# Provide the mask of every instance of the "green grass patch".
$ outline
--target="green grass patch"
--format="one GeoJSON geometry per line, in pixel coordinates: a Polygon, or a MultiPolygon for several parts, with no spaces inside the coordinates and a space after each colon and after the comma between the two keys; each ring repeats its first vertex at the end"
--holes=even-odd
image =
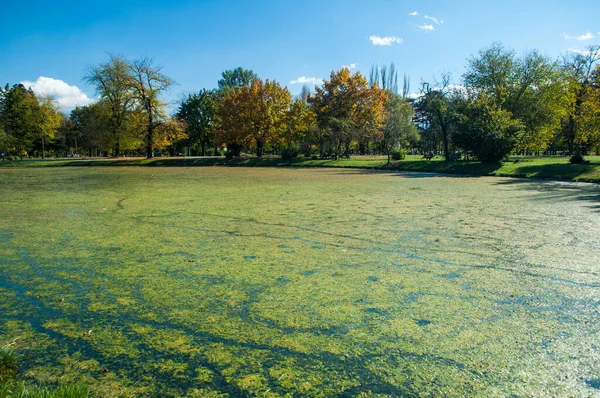
{"type": "Polygon", "coordinates": [[[393,161],[388,164],[385,157],[359,156],[348,159],[314,159],[300,158],[284,160],[278,157],[248,158],[227,159],[222,157],[196,158],[119,159],[71,160],[37,160],[9,161],[0,162],[0,167],[62,167],[85,166],[212,166],[249,167],[317,167],[356,168],[405,171],[468,175],[473,176],[496,176],[530,178],[570,181],[592,182],[596,183],[600,182],[600,156],[586,156],[588,163],[580,164],[570,164],[568,157],[512,157],[507,161],[496,164],[491,164],[474,161],[466,161],[444,162],[439,158],[429,161],[424,160],[421,156],[412,155],[401,161],[393,161]]]}

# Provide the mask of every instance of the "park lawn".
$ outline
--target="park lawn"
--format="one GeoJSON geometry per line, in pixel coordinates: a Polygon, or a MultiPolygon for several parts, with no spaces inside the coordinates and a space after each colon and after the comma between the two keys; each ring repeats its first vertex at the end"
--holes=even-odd
{"type": "Polygon", "coordinates": [[[599,187],[592,184],[570,184],[487,177],[471,178],[358,169],[221,167],[66,167],[62,168],[0,168],[3,192],[0,209],[0,346],[9,341],[20,357],[22,377],[37,384],[72,383],[89,386],[96,396],[212,396],[321,397],[344,396],[379,397],[416,396],[592,396],[600,385],[600,353],[596,349],[600,276],[597,271],[598,238],[600,234],[599,187]]]}
{"type": "Polygon", "coordinates": [[[227,166],[260,167],[319,167],[354,168],[407,171],[478,176],[495,176],[529,178],[600,183],[600,156],[588,156],[586,164],[570,164],[567,157],[535,157],[515,156],[504,162],[493,164],[471,161],[445,162],[439,157],[427,162],[419,155],[409,155],[405,160],[388,162],[385,156],[356,156],[349,159],[316,159],[300,158],[285,160],[277,157],[226,159],[222,157],[188,158],[183,157],[147,159],[142,158],[77,160],[64,160],[66,159],[9,161],[0,162],[0,167],[59,167],[82,166],[227,166]]]}

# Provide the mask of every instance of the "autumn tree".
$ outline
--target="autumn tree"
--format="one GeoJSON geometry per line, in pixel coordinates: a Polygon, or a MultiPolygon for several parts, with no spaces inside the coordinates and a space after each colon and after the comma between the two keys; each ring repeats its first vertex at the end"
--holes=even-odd
{"type": "Polygon", "coordinates": [[[85,78],[88,83],[96,87],[96,91],[99,96],[107,105],[110,111],[110,116],[106,124],[109,133],[113,143],[113,150],[114,156],[120,156],[122,141],[127,131],[127,125],[135,104],[135,100],[132,82],[132,66],[124,57],[117,55],[110,55],[108,62],[97,65],[90,69],[85,78]]]}
{"type": "Polygon", "coordinates": [[[377,85],[370,86],[365,78],[358,71],[353,75],[347,67],[332,73],[329,80],[325,80],[321,87],[316,87],[316,93],[308,98],[314,110],[319,128],[327,137],[333,153],[336,158],[343,152],[346,156],[350,156],[350,147],[353,141],[357,141],[366,136],[371,136],[375,134],[382,123],[385,111],[384,104],[387,97],[386,91],[378,89],[377,85]]]}
{"type": "Polygon", "coordinates": [[[155,65],[151,59],[147,58],[141,58],[129,63],[129,77],[127,82],[127,86],[132,92],[138,111],[142,112],[144,121],[142,122],[146,149],[146,157],[151,159],[154,155],[155,133],[167,121],[167,117],[165,109],[166,105],[159,97],[170,88],[174,83],[172,80],[161,72],[161,68],[155,65]]]}
{"type": "Polygon", "coordinates": [[[185,123],[185,131],[188,137],[188,142],[189,146],[199,146],[201,150],[201,155],[206,157],[206,147],[214,141],[215,116],[215,112],[218,101],[217,91],[204,89],[197,93],[189,95],[187,99],[183,100],[180,105],[175,116],[176,119],[185,123]]]}
{"type": "Polygon", "coordinates": [[[283,88],[275,81],[263,81],[255,78],[250,85],[234,88],[227,93],[217,108],[217,114],[220,125],[220,142],[227,144],[235,144],[243,146],[255,146],[257,158],[262,156],[266,145],[270,143],[285,130],[286,113],[291,103],[291,95],[287,88],[283,88]]]}
{"type": "Polygon", "coordinates": [[[62,115],[56,106],[50,98],[44,98],[39,101],[39,107],[36,113],[36,117],[35,121],[36,125],[35,133],[35,138],[41,142],[42,150],[42,158],[46,159],[46,144],[49,140],[54,139],[56,132],[60,125],[62,117],[62,115]]]}
{"type": "Polygon", "coordinates": [[[303,97],[298,97],[293,100],[286,116],[286,122],[287,128],[282,138],[287,146],[288,145],[297,144],[304,141],[310,129],[314,123],[314,114],[306,101],[301,98],[303,97]]]}

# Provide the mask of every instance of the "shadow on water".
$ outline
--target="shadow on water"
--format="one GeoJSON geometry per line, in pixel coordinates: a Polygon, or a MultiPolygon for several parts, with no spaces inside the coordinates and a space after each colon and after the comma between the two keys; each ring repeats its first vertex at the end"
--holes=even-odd
{"type": "Polygon", "coordinates": [[[570,202],[573,201],[581,201],[588,202],[593,210],[600,212],[600,186],[594,184],[570,182],[546,181],[519,179],[505,179],[495,183],[494,185],[514,187],[524,191],[534,192],[538,194],[530,199],[540,201],[570,202]]]}
{"type": "MultiPolygon", "coordinates": [[[[444,178],[448,177],[457,178],[471,178],[484,176],[488,174],[484,172],[477,174],[470,174],[466,172],[460,172],[451,168],[441,171],[430,170],[432,171],[414,170],[397,170],[392,168],[388,169],[383,167],[376,169],[350,168],[345,168],[334,174],[341,175],[357,174],[366,175],[386,175],[398,177],[414,179],[429,178],[444,178]]],[[[496,165],[496,169],[500,166],[496,165]]]]}

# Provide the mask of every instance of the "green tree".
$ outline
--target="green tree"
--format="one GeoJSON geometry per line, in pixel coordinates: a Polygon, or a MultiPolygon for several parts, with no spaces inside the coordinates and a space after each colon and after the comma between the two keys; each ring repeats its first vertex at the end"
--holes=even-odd
{"type": "Polygon", "coordinates": [[[23,153],[31,149],[34,141],[39,138],[40,118],[40,105],[37,98],[31,89],[27,89],[21,84],[17,84],[10,87],[7,85],[0,92],[1,121],[5,136],[5,145],[8,145],[15,154],[22,157],[23,153]]]}
{"type": "Polygon", "coordinates": [[[185,123],[185,131],[188,136],[188,141],[190,146],[194,146],[198,145],[201,149],[201,155],[206,157],[206,147],[214,141],[215,112],[218,101],[217,93],[213,90],[202,89],[199,93],[189,95],[187,99],[182,101],[176,114],[176,119],[185,123]]]}
{"type": "Polygon", "coordinates": [[[130,84],[133,78],[131,74],[132,70],[132,66],[124,57],[117,55],[109,55],[109,61],[93,67],[88,73],[85,78],[88,83],[94,85],[99,96],[108,106],[110,110],[110,118],[105,122],[113,143],[113,148],[114,156],[120,155],[123,136],[127,134],[128,120],[131,116],[133,110],[135,98],[132,84],[130,84]]]}
{"type": "Polygon", "coordinates": [[[381,131],[382,135],[382,143],[388,158],[388,165],[390,162],[391,150],[395,147],[405,147],[410,145],[414,145],[418,142],[419,138],[417,129],[413,122],[413,118],[415,114],[414,110],[410,102],[396,94],[390,93],[385,105],[386,111],[385,117],[381,131]]]}
{"type": "Polygon", "coordinates": [[[114,142],[112,135],[107,133],[106,126],[110,124],[111,116],[111,105],[107,102],[102,100],[95,103],[81,107],[76,107],[70,114],[71,125],[68,134],[77,140],[77,145],[88,151],[90,156],[97,155],[98,151],[107,152],[113,148],[114,142]]]}
{"type": "Polygon", "coordinates": [[[599,64],[591,75],[589,88],[586,90],[585,101],[582,102],[580,111],[578,112],[576,123],[579,127],[577,141],[584,145],[588,146],[592,148],[596,148],[597,153],[600,148],[600,66],[599,64]]]}
{"type": "Polygon", "coordinates": [[[593,76],[595,70],[600,60],[600,46],[589,46],[587,50],[580,53],[575,53],[571,54],[565,58],[563,67],[567,78],[568,85],[569,101],[567,115],[563,120],[562,137],[566,143],[569,150],[572,154],[576,149],[584,149],[587,143],[587,138],[592,132],[588,129],[594,126],[585,118],[584,112],[589,113],[589,108],[586,104],[592,90],[593,76]],[[584,108],[588,108],[587,112],[584,108]]]}
{"type": "Polygon", "coordinates": [[[234,88],[239,87],[249,86],[258,76],[251,70],[247,70],[241,67],[231,70],[227,70],[222,73],[222,78],[218,82],[218,87],[219,91],[225,93],[234,88]]]}
{"type": "Polygon", "coordinates": [[[481,94],[473,97],[459,100],[456,104],[456,128],[453,134],[453,140],[458,147],[470,152],[478,159],[484,162],[497,162],[507,155],[514,149],[523,126],[519,121],[514,119],[510,112],[502,109],[486,94],[481,94]]]}
{"type": "Polygon", "coordinates": [[[482,50],[479,55],[470,59],[464,78],[466,87],[474,93],[483,94],[499,108],[508,112],[522,124],[523,128],[518,139],[518,148],[524,151],[538,151],[546,149],[560,130],[561,120],[567,115],[568,99],[565,77],[558,63],[550,60],[534,50],[518,58],[513,51],[505,49],[501,44],[496,43],[489,48],[482,50]]]}
{"type": "Polygon", "coordinates": [[[444,158],[447,162],[451,158],[450,151],[451,129],[455,119],[453,105],[460,93],[453,89],[450,83],[450,75],[446,73],[441,75],[441,81],[433,83],[434,88],[427,82],[422,83],[421,95],[415,105],[418,114],[418,118],[427,131],[431,133],[435,131],[439,132],[441,138],[444,158]]]}

